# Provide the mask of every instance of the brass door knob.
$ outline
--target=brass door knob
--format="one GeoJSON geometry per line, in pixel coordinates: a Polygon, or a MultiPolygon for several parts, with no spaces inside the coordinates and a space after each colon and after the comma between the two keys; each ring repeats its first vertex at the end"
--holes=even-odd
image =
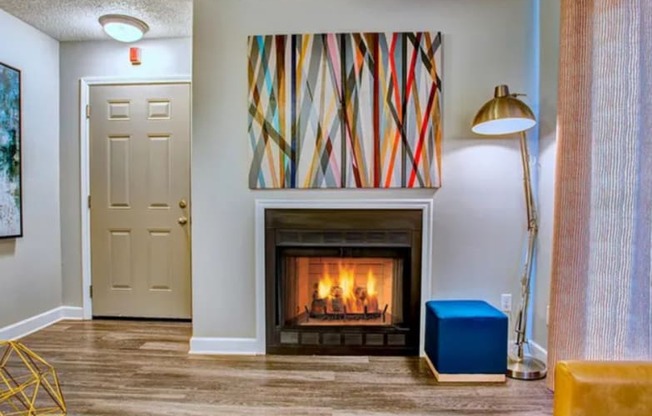
{"type": "Polygon", "coordinates": [[[185,199],[181,199],[179,202],[179,207],[183,209],[187,207],[187,205],[188,205],[186,200],[185,199]]]}
{"type": "Polygon", "coordinates": [[[184,225],[188,223],[188,218],[186,217],[181,217],[178,219],[178,223],[181,225],[184,225]]]}

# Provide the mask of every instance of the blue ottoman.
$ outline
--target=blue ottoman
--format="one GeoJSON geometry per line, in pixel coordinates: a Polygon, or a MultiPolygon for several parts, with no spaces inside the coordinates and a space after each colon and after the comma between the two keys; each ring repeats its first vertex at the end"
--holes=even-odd
{"type": "Polygon", "coordinates": [[[508,319],[506,315],[486,302],[475,300],[442,300],[426,302],[425,345],[426,359],[438,381],[443,382],[504,382],[507,368],[508,328],[508,319]]]}

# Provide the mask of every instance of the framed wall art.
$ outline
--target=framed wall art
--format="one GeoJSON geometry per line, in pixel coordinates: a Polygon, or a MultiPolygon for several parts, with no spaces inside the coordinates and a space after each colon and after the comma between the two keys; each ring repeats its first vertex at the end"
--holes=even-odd
{"type": "Polygon", "coordinates": [[[388,32],[384,33],[346,33],[267,35],[249,36],[248,41],[248,136],[251,152],[249,183],[250,189],[309,188],[438,188],[441,184],[441,155],[442,121],[441,110],[441,34],[437,32],[388,32]]]}
{"type": "Polygon", "coordinates": [[[23,236],[22,201],[21,156],[21,71],[0,62],[0,238],[14,238],[23,236]]]}

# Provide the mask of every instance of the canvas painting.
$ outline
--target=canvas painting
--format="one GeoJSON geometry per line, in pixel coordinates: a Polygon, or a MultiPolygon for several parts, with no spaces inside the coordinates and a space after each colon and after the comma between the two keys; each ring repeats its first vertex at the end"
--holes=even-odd
{"type": "Polygon", "coordinates": [[[21,156],[21,75],[19,70],[0,63],[0,238],[6,238],[22,236],[21,156]]]}
{"type": "Polygon", "coordinates": [[[248,136],[251,152],[249,184],[251,189],[284,188],[438,188],[441,184],[441,149],[442,129],[441,116],[441,34],[437,32],[409,32],[405,33],[363,33],[271,35],[250,36],[248,40],[248,136]]]}

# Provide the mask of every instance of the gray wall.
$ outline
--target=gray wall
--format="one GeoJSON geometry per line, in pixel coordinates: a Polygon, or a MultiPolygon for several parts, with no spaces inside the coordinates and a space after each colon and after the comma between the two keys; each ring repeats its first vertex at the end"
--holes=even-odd
{"type": "Polygon", "coordinates": [[[133,45],[127,45],[112,41],[80,42],[61,42],[61,83],[60,100],[61,114],[60,149],[61,175],[61,207],[63,291],[63,304],[69,306],[82,306],[81,247],[80,153],[79,116],[80,111],[79,90],[79,82],[81,77],[117,77],[128,78],[161,77],[173,75],[191,75],[191,38],[178,38],[142,41],[133,45]],[[133,66],[129,63],[129,46],[136,46],[142,48],[142,66],[133,66]]]}
{"type": "Polygon", "coordinates": [[[61,257],[59,215],[59,153],[58,140],[59,118],[59,43],[53,39],[0,10],[0,61],[22,70],[22,173],[24,238],[0,240],[0,328],[55,308],[61,306],[61,257]]]}
{"type": "MultiPolygon", "coordinates": [[[[541,229],[539,241],[533,339],[545,348],[547,336],[545,317],[549,289],[553,210],[559,15],[559,1],[474,0],[375,0],[319,2],[315,0],[232,1],[197,0],[196,4],[194,154],[194,298],[195,332],[196,336],[245,337],[254,336],[253,279],[253,202],[255,198],[388,198],[435,197],[435,223],[433,297],[477,297],[498,304],[500,293],[512,292],[517,306],[519,261],[524,234],[524,214],[517,147],[514,141],[486,141],[472,136],[468,126],[475,111],[490,96],[493,85],[504,82],[539,99],[540,129],[539,201],[541,229]],[[444,35],[444,129],[443,188],[435,194],[431,191],[299,191],[253,192],[246,189],[249,157],[246,135],[246,38],[247,34],[365,30],[441,30],[444,35]],[[535,41],[530,23],[536,6],[540,8],[540,90],[535,91],[536,69],[531,53],[535,41]]],[[[81,259],[79,173],[79,77],[148,77],[189,74],[191,70],[191,39],[170,39],[143,41],[143,65],[134,68],[127,61],[127,46],[113,42],[81,42],[59,43],[0,10],[0,33],[20,41],[0,44],[0,60],[23,69],[23,154],[25,239],[0,241],[0,327],[61,305],[81,306],[81,259]],[[60,122],[60,144],[55,135],[60,122]],[[60,107],[56,105],[60,81],[60,107]]]]}
{"type": "Polygon", "coordinates": [[[537,252],[537,280],[534,289],[535,296],[533,330],[533,339],[540,347],[547,348],[547,334],[546,315],[549,302],[552,253],[552,242],[554,211],[555,164],[556,158],[557,98],[559,57],[560,0],[540,0],[540,104],[539,135],[540,139],[539,170],[539,215],[540,225],[539,244],[537,252]]]}
{"type": "Polygon", "coordinates": [[[481,105],[491,98],[495,84],[507,83],[515,90],[537,97],[533,31],[534,2],[519,0],[329,0],[196,0],[194,7],[193,64],[193,293],[194,335],[201,337],[255,337],[254,276],[254,199],[259,198],[434,198],[435,210],[433,253],[433,282],[433,298],[481,298],[498,305],[501,293],[513,292],[516,307],[520,262],[525,235],[525,210],[522,193],[521,170],[517,140],[488,140],[474,137],[470,130],[471,120],[481,105]],[[246,36],[250,34],[318,32],[381,31],[411,31],[415,30],[439,30],[443,32],[443,92],[444,130],[443,153],[443,187],[438,192],[413,190],[375,191],[249,191],[247,181],[250,158],[247,137],[247,105],[246,36]]]}

